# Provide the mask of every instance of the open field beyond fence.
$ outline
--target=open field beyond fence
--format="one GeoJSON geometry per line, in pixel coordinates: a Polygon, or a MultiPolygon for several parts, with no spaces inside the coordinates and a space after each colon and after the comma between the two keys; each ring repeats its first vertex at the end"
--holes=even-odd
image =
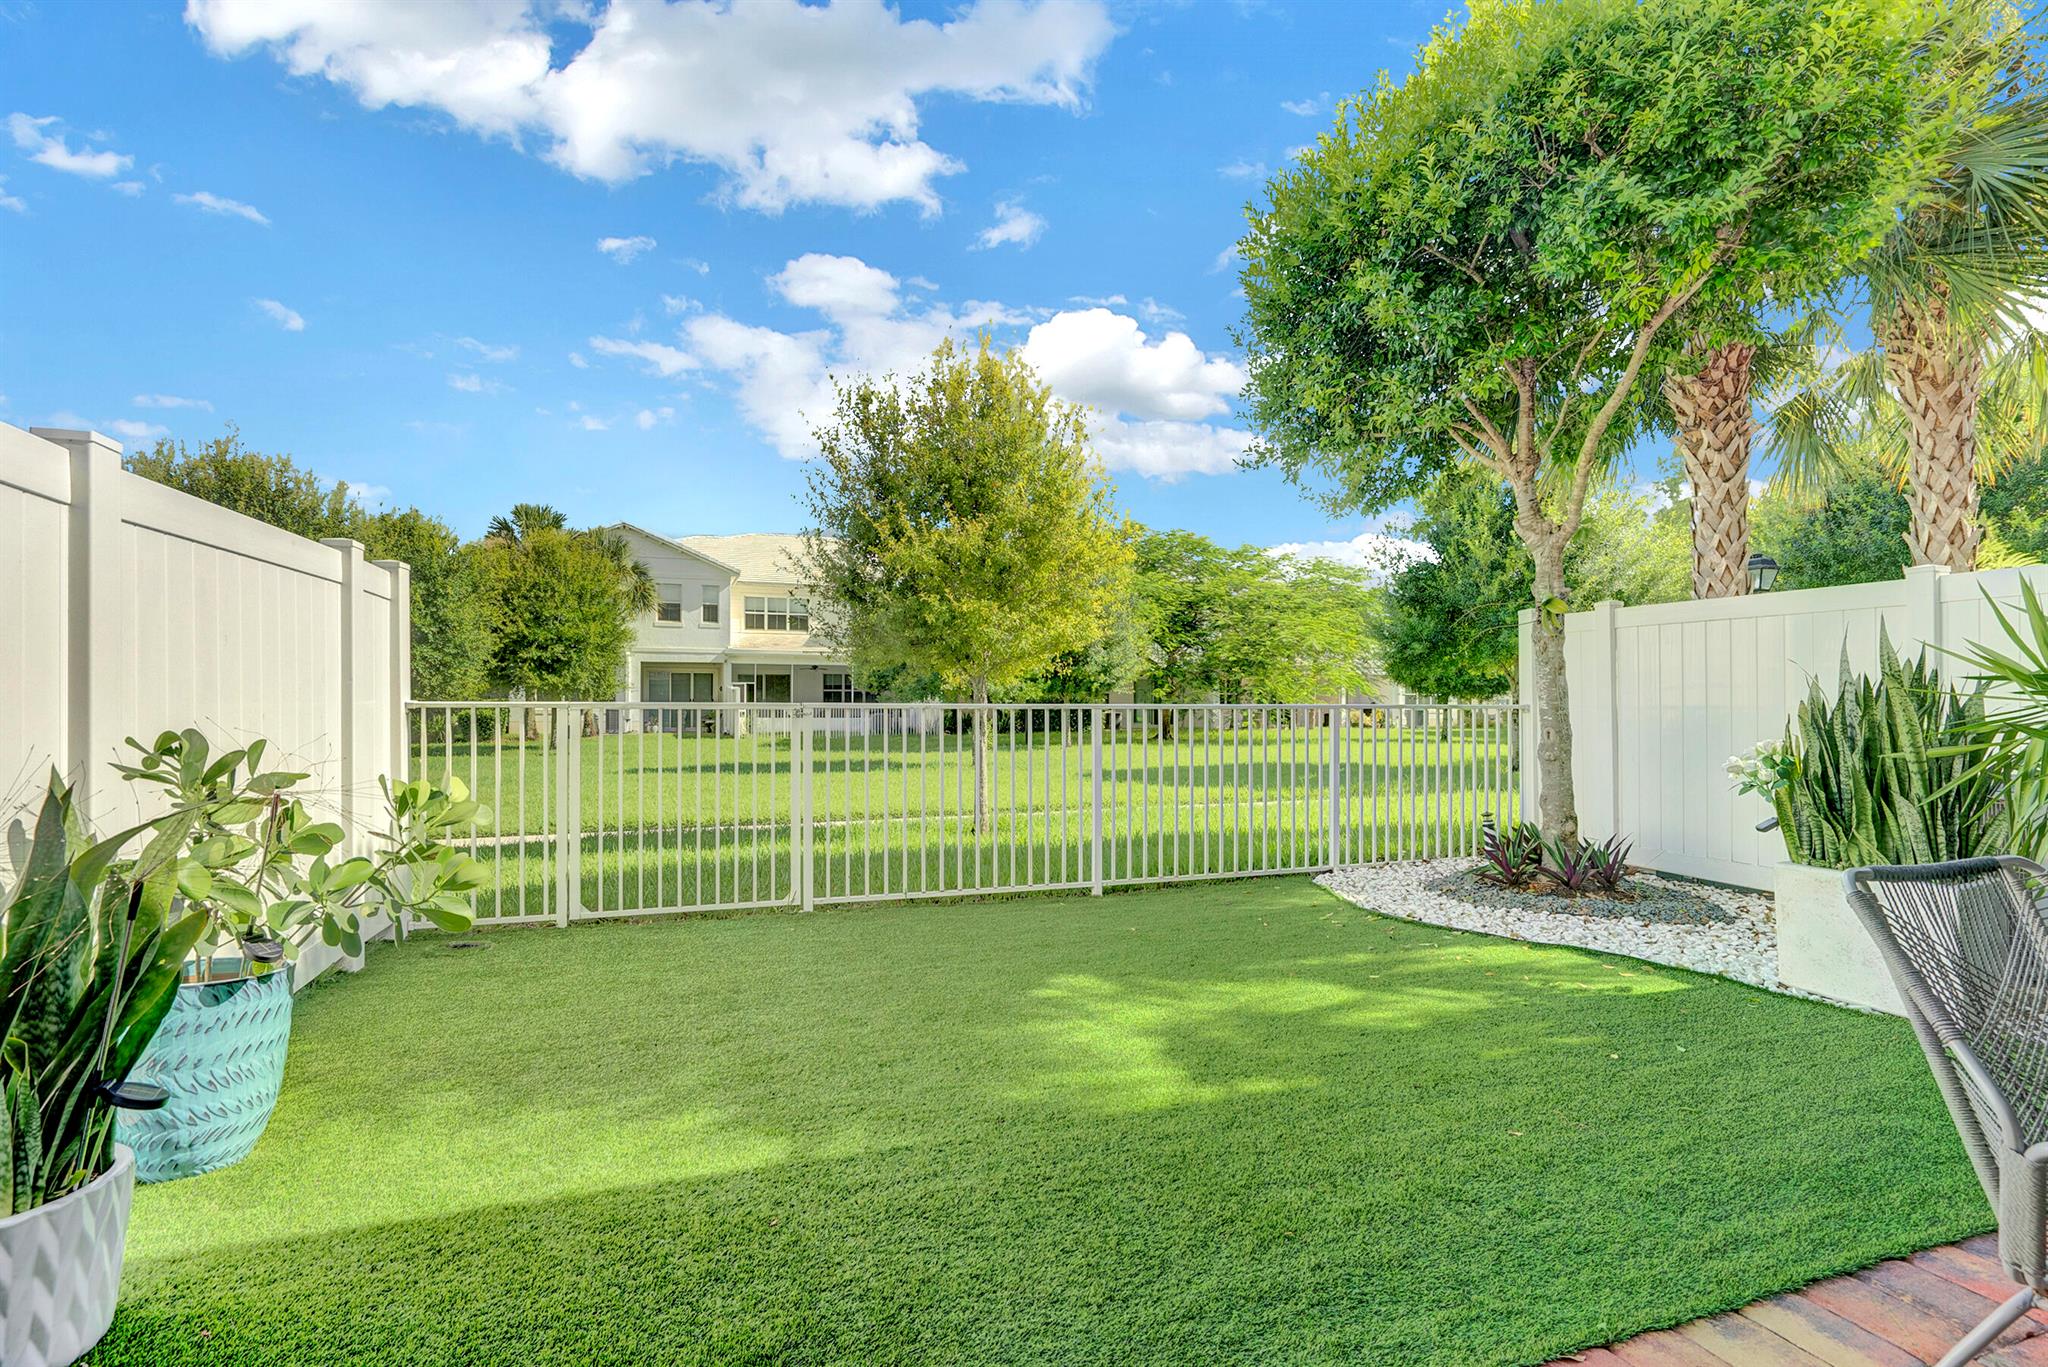
{"type": "Polygon", "coordinates": [[[1100,709],[994,708],[985,713],[987,806],[977,821],[972,714],[943,708],[847,709],[824,724],[794,723],[794,709],[585,708],[566,718],[552,709],[427,707],[415,729],[414,772],[460,777],[490,810],[468,841],[493,872],[477,908],[488,919],[547,919],[644,911],[1114,885],[1320,868],[1336,862],[1472,853],[1488,815],[1511,818],[1520,807],[1512,719],[1507,710],[1441,709],[1422,725],[1344,724],[1333,738],[1327,709],[1267,709],[1227,727],[1198,712],[1091,730],[1100,709]]]}

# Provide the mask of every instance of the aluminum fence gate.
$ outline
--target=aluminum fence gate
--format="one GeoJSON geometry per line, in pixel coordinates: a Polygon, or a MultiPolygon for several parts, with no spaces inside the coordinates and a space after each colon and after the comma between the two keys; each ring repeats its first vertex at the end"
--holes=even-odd
{"type": "Polygon", "coordinates": [[[517,924],[681,912],[1104,887],[1317,871],[1344,864],[1477,853],[1485,818],[1519,819],[1521,707],[1513,704],[880,704],[516,702],[414,702],[408,706],[412,774],[460,778],[488,810],[464,839],[492,876],[475,900],[480,924],[517,924]]]}

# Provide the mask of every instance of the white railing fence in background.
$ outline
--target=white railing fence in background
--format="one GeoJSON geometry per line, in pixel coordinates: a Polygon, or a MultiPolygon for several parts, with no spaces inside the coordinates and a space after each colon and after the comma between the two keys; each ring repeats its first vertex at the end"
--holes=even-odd
{"type": "Polygon", "coordinates": [[[1515,705],[1239,704],[707,704],[416,702],[407,708],[411,773],[462,778],[489,810],[466,840],[493,875],[475,899],[480,922],[512,924],[687,911],[1110,887],[1310,871],[1365,861],[1476,853],[1485,818],[1518,819],[1520,707],[1515,705]]]}

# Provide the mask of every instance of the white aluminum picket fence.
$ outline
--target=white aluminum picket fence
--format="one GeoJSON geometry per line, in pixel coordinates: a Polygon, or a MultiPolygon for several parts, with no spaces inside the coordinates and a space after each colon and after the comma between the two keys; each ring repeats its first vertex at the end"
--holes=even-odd
{"type": "Polygon", "coordinates": [[[1521,709],[1517,705],[1231,704],[1123,705],[419,702],[408,705],[412,773],[462,778],[489,811],[465,839],[493,876],[475,900],[481,924],[533,923],[661,913],[1107,887],[1313,871],[1349,863],[1476,853],[1485,818],[1518,819],[1521,709]],[[976,736],[986,778],[977,819],[976,736]]]}

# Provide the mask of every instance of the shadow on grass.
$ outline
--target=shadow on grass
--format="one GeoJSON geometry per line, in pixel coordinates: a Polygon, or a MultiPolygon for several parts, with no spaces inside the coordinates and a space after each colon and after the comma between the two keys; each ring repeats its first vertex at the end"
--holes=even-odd
{"type": "Polygon", "coordinates": [[[1188,1362],[1518,1363],[1687,1317],[1984,1226],[1983,1204],[1905,1027],[1632,962],[1396,924],[1347,908],[1301,881],[1071,899],[499,934],[473,960],[421,944],[305,1000],[284,1103],[260,1150],[240,1168],[141,1194],[121,1318],[94,1363],[1188,1362]]]}

